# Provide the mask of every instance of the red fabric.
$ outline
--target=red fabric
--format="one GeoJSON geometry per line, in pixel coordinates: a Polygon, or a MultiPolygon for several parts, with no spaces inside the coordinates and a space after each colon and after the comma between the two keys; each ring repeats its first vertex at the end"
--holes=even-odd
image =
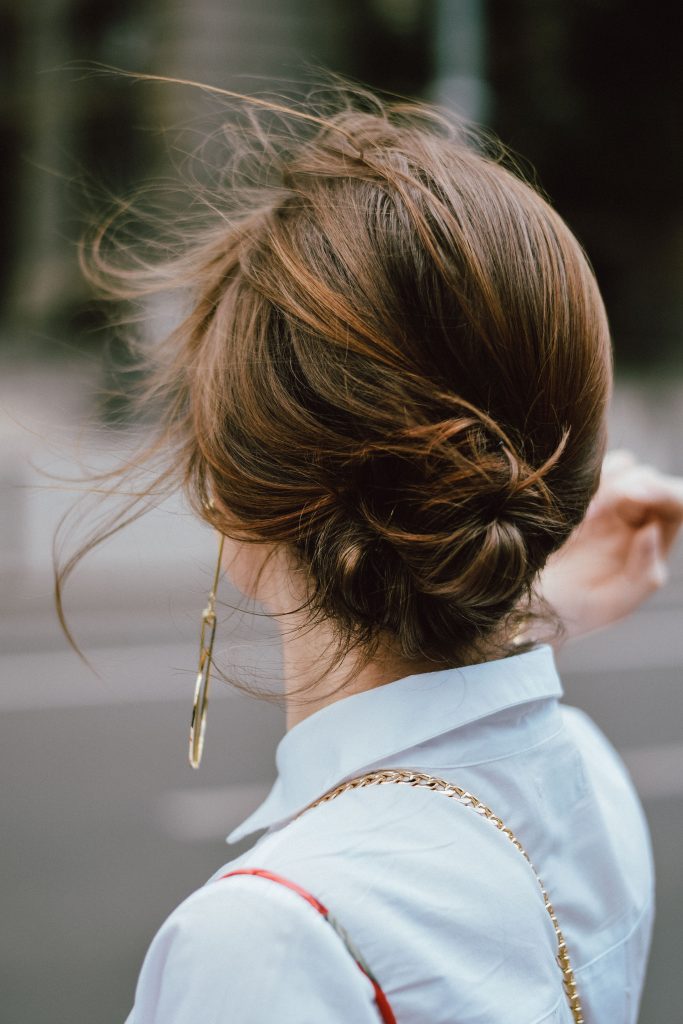
{"type": "Polygon", "coordinates": [[[280,876],[264,869],[238,869],[223,876],[219,880],[235,875],[255,875],[266,878],[284,885],[296,892],[308,902],[320,913],[324,916],[328,916],[328,911],[326,907],[311,894],[295,883],[280,876]]]}
{"type": "Polygon", "coordinates": [[[386,996],[380,986],[374,979],[370,979],[375,992],[375,998],[377,1005],[383,1024],[396,1024],[396,1019],[386,996]]]}
{"type": "MultiPolygon", "coordinates": [[[[253,875],[262,877],[280,884],[292,890],[302,897],[324,917],[329,918],[329,911],[317,898],[295,883],[290,880],[264,869],[238,869],[220,876],[219,880],[238,875],[253,875]]],[[[373,978],[368,976],[362,965],[354,958],[357,965],[370,980],[374,990],[376,1002],[383,1024],[396,1024],[396,1019],[385,994],[377,982],[373,978]]]]}

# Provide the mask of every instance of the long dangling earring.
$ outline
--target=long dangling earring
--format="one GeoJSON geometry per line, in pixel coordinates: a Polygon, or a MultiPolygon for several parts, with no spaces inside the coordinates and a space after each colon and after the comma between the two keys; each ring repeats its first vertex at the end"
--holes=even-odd
{"type": "Polygon", "coordinates": [[[195,688],[190,730],[189,751],[190,766],[195,769],[199,768],[203,752],[208,701],[208,693],[216,628],[216,592],[220,575],[224,542],[224,535],[220,534],[218,558],[212,586],[206,607],[203,611],[200,636],[200,644],[199,665],[195,688]]]}

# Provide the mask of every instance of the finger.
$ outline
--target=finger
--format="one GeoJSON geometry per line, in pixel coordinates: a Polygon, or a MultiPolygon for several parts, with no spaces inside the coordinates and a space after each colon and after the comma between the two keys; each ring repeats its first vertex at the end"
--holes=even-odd
{"type": "Polygon", "coordinates": [[[618,489],[612,497],[611,508],[633,527],[637,528],[652,520],[659,523],[663,553],[667,554],[673,545],[683,524],[683,482],[680,478],[649,472],[643,472],[621,481],[618,489]]]}
{"type": "Polygon", "coordinates": [[[624,475],[615,489],[615,497],[617,501],[621,498],[628,499],[647,508],[650,513],[675,521],[683,518],[683,478],[662,474],[648,467],[639,467],[624,475]]]}
{"type": "Polygon", "coordinates": [[[668,555],[677,539],[681,531],[682,521],[674,522],[665,520],[661,521],[659,522],[662,540],[662,547],[664,555],[668,555]]]}
{"type": "Polygon", "coordinates": [[[661,539],[664,553],[668,554],[678,535],[683,521],[683,478],[662,473],[651,466],[636,462],[629,452],[613,452],[611,462],[611,469],[601,482],[600,486],[589,507],[586,518],[617,515],[632,528],[638,529],[653,520],[659,520],[662,532],[661,539]]]}
{"type": "Polygon", "coordinates": [[[611,506],[615,491],[626,475],[634,470],[645,468],[638,464],[636,457],[632,452],[625,449],[612,449],[604,456],[598,489],[594,495],[588,509],[586,518],[590,518],[601,511],[604,506],[611,506]]]}
{"type": "Polygon", "coordinates": [[[662,547],[662,539],[660,525],[655,521],[647,524],[639,530],[634,538],[628,558],[627,573],[636,588],[646,593],[654,592],[663,586],[667,581],[669,573],[662,547]]]}
{"type": "Polygon", "coordinates": [[[629,450],[617,448],[609,450],[604,457],[602,467],[602,474],[603,478],[608,478],[626,469],[629,469],[637,464],[636,456],[629,450]]]}

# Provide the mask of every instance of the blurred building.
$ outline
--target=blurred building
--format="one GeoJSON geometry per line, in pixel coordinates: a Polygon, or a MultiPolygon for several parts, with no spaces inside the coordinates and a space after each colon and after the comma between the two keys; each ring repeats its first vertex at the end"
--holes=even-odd
{"type": "Polygon", "coordinates": [[[0,345],[12,354],[67,351],[99,344],[103,335],[91,333],[100,324],[75,262],[75,244],[87,226],[103,215],[109,201],[168,171],[169,158],[160,128],[182,123],[187,127],[201,112],[201,97],[194,92],[143,84],[97,70],[97,65],[198,80],[245,92],[267,88],[278,81],[295,90],[306,77],[305,65],[329,67],[409,93],[424,93],[433,74],[433,4],[418,0],[321,0],[313,5],[300,0],[197,0],[193,5],[175,0],[106,0],[4,1],[0,13],[0,44],[4,77],[0,116],[0,137],[4,154],[0,200],[5,228],[0,258],[0,285],[6,311],[0,326],[0,345]]]}
{"type": "Polygon", "coordinates": [[[0,7],[0,135],[4,157],[0,171],[0,205],[4,233],[0,256],[0,287],[6,310],[0,322],[0,352],[54,352],[99,346],[101,319],[75,267],[74,246],[87,224],[100,218],[108,200],[167,172],[169,157],[160,128],[189,123],[201,114],[202,96],[95,73],[95,64],[195,79],[247,92],[287,83],[295,91],[315,66],[331,68],[369,85],[455,104],[468,115],[492,126],[537,169],[540,182],[585,244],[605,292],[620,361],[644,368],[660,363],[681,363],[683,236],[680,189],[683,158],[678,125],[682,93],[676,42],[665,17],[645,17],[634,2],[587,0],[575,5],[529,0],[285,0],[116,0],[2,0],[0,7]]]}

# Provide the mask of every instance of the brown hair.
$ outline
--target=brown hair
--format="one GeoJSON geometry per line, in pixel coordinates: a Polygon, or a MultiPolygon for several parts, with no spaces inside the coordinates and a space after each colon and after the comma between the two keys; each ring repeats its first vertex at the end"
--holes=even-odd
{"type": "MultiPolygon", "coordinates": [[[[147,398],[163,398],[161,430],[151,449],[169,459],[158,480],[182,485],[197,513],[233,538],[286,545],[307,582],[307,621],[329,620],[337,630],[339,659],[356,647],[366,664],[384,643],[402,658],[457,665],[473,659],[496,636],[505,654],[519,617],[529,614],[534,578],[581,520],[599,481],[611,376],[609,332],[598,286],[578,242],[543,197],[506,165],[500,151],[457,120],[424,105],[382,101],[364,94],[330,114],[286,110],[283,117],[303,126],[296,137],[273,143],[272,120],[262,134],[265,180],[236,214],[222,212],[183,253],[150,272],[137,264],[124,269],[104,254],[101,235],[91,254],[88,271],[98,284],[125,298],[178,287],[192,296],[188,314],[156,352],[147,398]],[[222,512],[205,510],[213,496],[222,512]]],[[[283,108],[265,103],[270,115],[283,108]]]]}

